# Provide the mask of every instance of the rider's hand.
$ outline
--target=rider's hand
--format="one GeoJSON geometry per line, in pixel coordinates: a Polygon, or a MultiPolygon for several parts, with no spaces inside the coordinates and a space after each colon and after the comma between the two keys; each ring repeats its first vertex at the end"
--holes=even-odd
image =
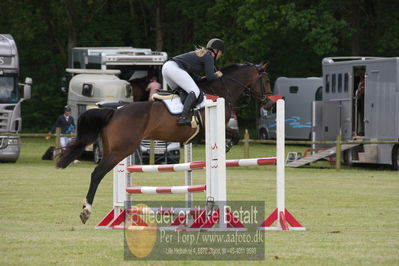
{"type": "Polygon", "coordinates": [[[223,73],[220,71],[218,71],[215,73],[218,77],[219,78],[223,76],[223,73]]]}

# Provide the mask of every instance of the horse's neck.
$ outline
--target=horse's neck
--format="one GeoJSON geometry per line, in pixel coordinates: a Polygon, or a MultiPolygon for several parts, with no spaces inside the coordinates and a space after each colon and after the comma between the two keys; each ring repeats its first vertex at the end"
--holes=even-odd
{"type": "Polygon", "coordinates": [[[229,75],[227,78],[225,77],[212,82],[208,82],[200,83],[199,86],[205,93],[210,94],[216,95],[222,97],[232,105],[237,101],[243,92],[246,86],[247,80],[237,80],[233,75],[229,75]],[[232,81],[233,78],[236,81],[232,81]]]}
{"type": "Polygon", "coordinates": [[[249,86],[250,77],[246,75],[241,75],[239,76],[233,73],[232,74],[228,74],[223,77],[222,78],[220,83],[222,84],[221,88],[219,88],[220,94],[223,94],[225,98],[229,100],[232,106],[236,103],[243,93],[245,89],[249,86]]]}

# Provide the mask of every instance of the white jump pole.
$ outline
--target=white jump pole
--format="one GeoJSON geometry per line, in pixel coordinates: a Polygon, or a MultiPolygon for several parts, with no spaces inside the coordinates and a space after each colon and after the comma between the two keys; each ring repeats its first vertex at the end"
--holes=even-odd
{"type": "Polygon", "coordinates": [[[277,100],[277,116],[276,114],[277,124],[276,144],[277,152],[276,181],[276,208],[265,220],[258,229],[261,230],[294,230],[301,231],[306,230],[294,217],[285,207],[285,104],[284,100],[277,100]],[[271,226],[276,222],[278,224],[275,226],[271,226]]]}
{"type": "Polygon", "coordinates": [[[206,127],[205,125],[206,135],[206,185],[207,183],[206,198],[209,205],[215,203],[219,209],[219,228],[227,228],[227,223],[225,211],[225,207],[227,198],[226,191],[226,172],[225,137],[225,103],[224,98],[218,98],[216,102],[206,101],[205,115],[206,127]]]}
{"type": "MultiPolygon", "coordinates": [[[[276,189],[276,194],[278,214],[285,211],[285,104],[284,100],[277,100],[277,134],[276,138],[277,158],[276,189]]],[[[278,223],[280,226],[280,215],[278,215],[278,223]]]]}
{"type": "MultiPolygon", "coordinates": [[[[192,143],[190,143],[184,145],[184,162],[187,163],[192,162],[192,143]]],[[[187,193],[185,196],[185,207],[189,209],[193,208],[193,194],[191,193],[187,193]]],[[[185,173],[185,185],[187,186],[191,186],[192,184],[192,170],[186,170],[185,173]]],[[[190,225],[192,217],[191,216],[188,216],[188,222],[190,225]]]]}
{"type": "MultiPolygon", "coordinates": [[[[185,163],[189,163],[192,162],[192,143],[190,143],[184,145],[184,161],[185,163]]],[[[187,186],[191,186],[192,184],[192,171],[193,170],[189,169],[185,171],[185,185],[187,186]]],[[[192,194],[187,194],[186,197],[186,202],[191,202],[192,204],[192,194]]],[[[190,207],[188,206],[187,206],[185,207],[190,207]]]]}
{"type": "Polygon", "coordinates": [[[125,190],[128,185],[126,176],[128,173],[126,167],[127,169],[128,163],[128,159],[126,156],[115,168],[114,166],[113,175],[113,186],[114,190],[113,195],[113,199],[114,213],[115,217],[117,216],[124,207],[125,202],[127,198],[125,190]]]}
{"type": "Polygon", "coordinates": [[[113,207],[111,211],[97,224],[96,229],[111,229],[114,225],[118,225],[125,220],[125,202],[128,202],[129,198],[126,192],[126,187],[130,186],[130,175],[128,172],[127,168],[131,163],[131,156],[125,158],[114,167],[113,172],[113,207]]]}

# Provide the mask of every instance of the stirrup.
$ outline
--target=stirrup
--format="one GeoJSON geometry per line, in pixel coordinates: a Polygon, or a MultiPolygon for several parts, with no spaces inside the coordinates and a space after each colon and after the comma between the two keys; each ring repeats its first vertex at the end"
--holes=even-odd
{"type": "Polygon", "coordinates": [[[188,118],[184,116],[180,116],[178,119],[177,123],[181,126],[190,125],[191,125],[191,120],[188,118]]]}

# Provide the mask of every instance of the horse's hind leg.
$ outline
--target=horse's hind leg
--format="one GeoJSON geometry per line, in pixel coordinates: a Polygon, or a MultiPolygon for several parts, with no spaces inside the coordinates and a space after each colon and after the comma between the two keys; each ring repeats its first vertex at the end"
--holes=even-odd
{"type": "Polygon", "coordinates": [[[99,164],[94,170],[91,175],[91,180],[89,189],[86,197],[84,201],[83,210],[80,215],[80,220],[81,218],[82,223],[86,223],[90,216],[92,211],[92,205],[97,188],[104,176],[118,164],[125,156],[116,154],[118,153],[110,153],[109,155],[104,157],[99,164]]]}
{"type": "Polygon", "coordinates": [[[226,127],[226,139],[230,139],[231,140],[227,140],[226,145],[226,153],[231,149],[233,145],[235,145],[239,142],[240,138],[239,131],[237,130],[226,127]]]}

